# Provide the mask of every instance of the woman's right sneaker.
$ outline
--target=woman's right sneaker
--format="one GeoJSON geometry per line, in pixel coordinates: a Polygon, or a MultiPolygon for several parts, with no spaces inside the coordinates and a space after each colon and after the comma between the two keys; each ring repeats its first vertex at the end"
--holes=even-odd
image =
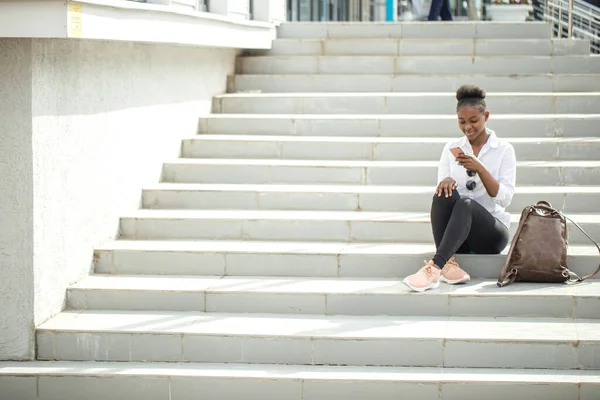
{"type": "Polygon", "coordinates": [[[453,256],[445,265],[441,272],[440,280],[449,284],[457,284],[469,282],[470,278],[469,274],[462,270],[457,262],[453,256]]]}
{"type": "Polygon", "coordinates": [[[434,289],[439,287],[439,285],[441,270],[434,265],[433,261],[430,261],[416,273],[407,277],[403,281],[403,283],[413,290],[418,292],[422,292],[430,289],[434,289]]]}

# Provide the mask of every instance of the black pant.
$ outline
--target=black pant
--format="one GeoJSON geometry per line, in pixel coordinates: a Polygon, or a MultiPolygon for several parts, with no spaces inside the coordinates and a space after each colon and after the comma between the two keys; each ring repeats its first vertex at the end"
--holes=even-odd
{"type": "Polygon", "coordinates": [[[450,0],[432,0],[429,16],[428,15],[428,20],[433,21],[437,21],[441,15],[442,21],[451,21],[453,20],[451,11],[450,6],[450,0]]]}
{"type": "Polygon", "coordinates": [[[431,211],[431,220],[434,239],[437,251],[433,259],[435,265],[442,268],[454,254],[474,253],[479,254],[498,254],[507,246],[509,238],[509,232],[505,225],[495,218],[482,206],[474,200],[461,198],[458,192],[454,190],[451,197],[446,198],[443,194],[440,198],[434,194],[431,211]]]}

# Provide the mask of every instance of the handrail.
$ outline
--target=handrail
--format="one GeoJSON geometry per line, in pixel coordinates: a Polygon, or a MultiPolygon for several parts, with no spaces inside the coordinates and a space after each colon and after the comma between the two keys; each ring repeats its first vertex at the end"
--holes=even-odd
{"type": "Polygon", "coordinates": [[[571,38],[572,38],[573,26],[573,0],[569,0],[569,7],[568,26],[568,37],[571,38]]]}
{"type": "Polygon", "coordinates": [[[550,22],[552,26],[553,36],[560,38],[575,38],[586,39],[590,41],[590,51],[596,54],[600,54],[600,8],[581,0],[548,0],[543,3],[538,3],[537,8],[537,12],[542,15],[544,20],[550,22]]]}

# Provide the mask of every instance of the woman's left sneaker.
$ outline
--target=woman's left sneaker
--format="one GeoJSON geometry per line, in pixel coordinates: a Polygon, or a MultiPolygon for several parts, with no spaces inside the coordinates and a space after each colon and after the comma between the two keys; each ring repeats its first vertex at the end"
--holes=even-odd
{"type": "Polygon", "coordinates": [[[440,269],[434,265],[433,261],[430,261],[416,273],[407,277],[403,281],[403,283],[413,290],[418,292],[422,292],[430,289],[434,289],[439,287],[440,274],[440,269]]]}
{"type": "Polygon", "coordinates": [[[456,262],[453,256],[445,265],[441,272],[440,280],[446,283],[451,284],[455,284],[466,283],[471,279],[468,273],[461,269],[458,263],[456,262]]]}

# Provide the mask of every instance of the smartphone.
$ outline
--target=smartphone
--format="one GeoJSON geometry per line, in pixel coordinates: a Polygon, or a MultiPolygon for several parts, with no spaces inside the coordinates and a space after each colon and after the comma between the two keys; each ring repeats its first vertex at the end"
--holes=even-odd
{"type": "Polygon", "coordinates": [[[457,158],[465,153],[461,147],[452,147],[454,148],[450,148],[450,152],[453,154],[455,158],[457,158]]]}

